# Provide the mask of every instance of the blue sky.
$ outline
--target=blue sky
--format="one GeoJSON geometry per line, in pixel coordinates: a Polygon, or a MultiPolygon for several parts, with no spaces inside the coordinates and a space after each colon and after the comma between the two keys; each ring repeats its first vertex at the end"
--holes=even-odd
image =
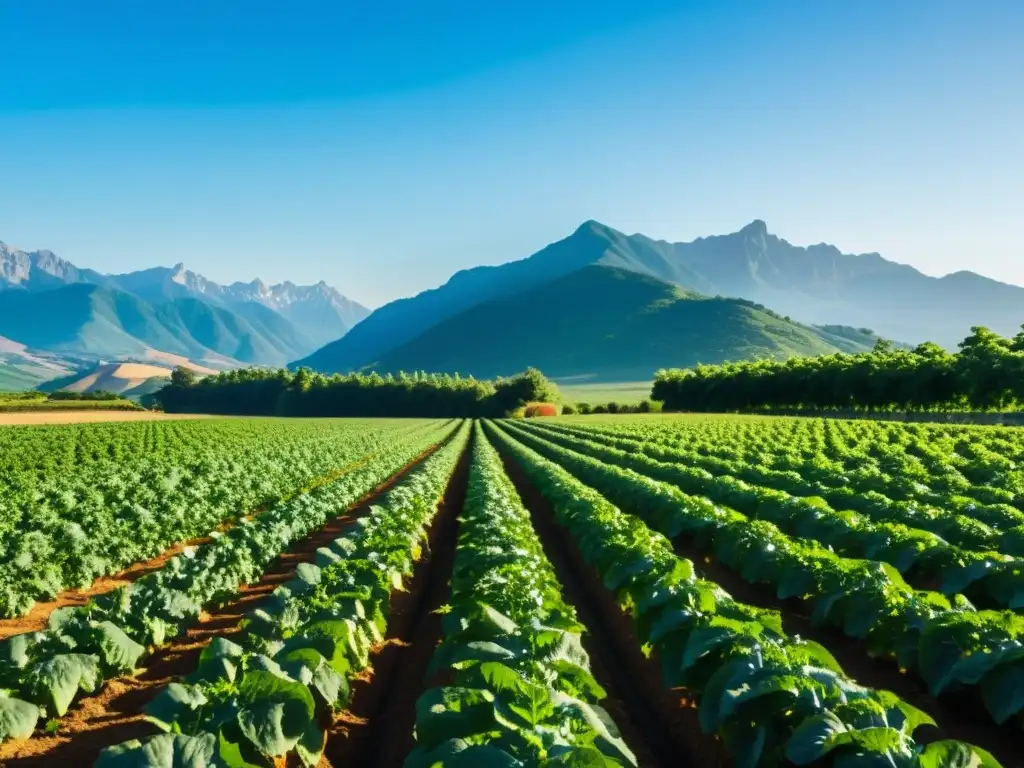
{"type": "Polygon", "coordinates": [[[1024,2],[986,0],[861,0],[633,1],[379,0],[375,3],[181,0],[171,3],[0,0],[4,50],[0,74],[0,239],[26,249],[49,248],[79,265],[115,272],[180,261],[214,279],[326,280],[369,306],[436,285],[460,268],[524,257],[592,217],[623,230],[674,240],[734,231],[756,217],[792,243],[833,242],[846,251],[876,251],[935,275],[966,268],[1024,284],[1024,2]]]}

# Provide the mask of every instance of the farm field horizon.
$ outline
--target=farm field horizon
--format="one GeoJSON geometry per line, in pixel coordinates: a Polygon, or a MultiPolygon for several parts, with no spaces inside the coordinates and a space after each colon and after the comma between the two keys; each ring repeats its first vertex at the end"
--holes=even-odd
{"type": "Polygon", "coordinates": [[[883,759],[896,766],[1018,766],[1022,703],[1017,693],[1024,628],[1024,473],[1024,436],[1013,428],[708,414],[616,415],[527,419],[329,419],[211,418],[0,429],[0,486],[8,513],[0,524],[0,689],[0,765],[165,765],[170,754],[190,765],[519,765],[594,764],[626,766],[864,764],[883,759]],[[842,738],[813,737],[825,724],[842,738]]]}

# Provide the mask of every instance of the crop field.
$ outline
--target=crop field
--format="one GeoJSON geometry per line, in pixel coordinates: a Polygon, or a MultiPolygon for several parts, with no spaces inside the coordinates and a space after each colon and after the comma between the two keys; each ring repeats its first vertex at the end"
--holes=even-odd
{"type": "Polygon", "coordinates": [[[0,429],[0,765],[129,767],[276,766],[451,768],[535,766],[802,766],[943,768],[1024,766],[1024,434],[1005,428],[806,419],[658,415],[485,421],[408,419],[216,419],[0,429]]]}
{"type": "Polygon", "coordinates": [[[634,404],[651,397],[652,381],[637,381],[636,382],[582,383],[559,382],[559,388],[565,400],[572,403],[583,402],[593,405],[615,402],[619,404],[634,404]]]}

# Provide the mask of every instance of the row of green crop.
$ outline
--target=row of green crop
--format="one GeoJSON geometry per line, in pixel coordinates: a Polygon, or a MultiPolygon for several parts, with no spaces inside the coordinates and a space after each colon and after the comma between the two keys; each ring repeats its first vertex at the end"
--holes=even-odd
{"type": "Polygon", "coordinates": [[[770,483],[775,472],[719,461],[718,470],[731,470],[730,474],[716,474],[688,465],[701,462],[699,457],[678,450],[593,432],[547,426],[530,428],[534,432],[561,445],[582,451],[608,462],[631,469],[675,485],[688,494],[706,496],[710,501],[736,510],[754,519],[770,521],[787,534],[816,541],[846,556],[887,562],[913,581],[940,583],[939,591],[948,596],[965,593],[979,603],[991,607],[1024,609],[1024,525],[1003,534],[967,518],[934,510],[913,511],[896,504],[876,504],[868,515],[829,506],[829,497],[813,497],[809,488],[801,487],[807,495],[792,495],[780,489],[749,483],[755,479],[770,483]],[[991,534],[991,546],[1003,548],[1008,554],[983,549],[976,540],[977,551],[950,544],[983,530],[991,534]],[[963,536],[952,535],[954,529],[963,536]]]}
{"type": "Polygon", "coordinates": [[[977,688],[992,718],[999,724],[1020,715],[1024,705],[1024,617],[1009,611],[977,611],[960,595],[951,600],[938,593],[912,590],[893,567],[879,562],[842,557],[815,542],[789,537],[770,521],[756,520],[638,472],[610,465],[587,454],[561,447],[521,428],[508,426],[511,433],[544,455],[554,459],[627,511],[636,513],[656,529],[671,537],[688,536],[749,582],[770,585],[780,598],[799,598],[807,601],[815,624],[836,626],[849,636],[866,641],[871,654],[892,658],[926,682],[933,696],[959,688],[977,688]]]}
{"type": "Polygon", "coordinates": [[[438,764],[472,766],[637,765],[610,718],[597,704],[606,695],[591,673],[574,609],[561,598],[561,587],[533,529],[529,515],[503,471],[499,458],[477,425],[466,501],[463,509],[448,612],[444,621],[444,640],[434,655],[430,674],[441,674],[446,684],[429,689],[417,703],[416,748],[405,763],[406,768],[429,768],[438,764]]]}
{"type": "MultiPolygon", "coordinates": [[[[851,681],[823,646],[785,635],[779,614],[737,603],[717,585],[697,579],[693,563],[676,556],[669,541],[636,518],[624,513],[588,485],[573,476],[589,461],[558,449],[536,452],[514,438],[506,423],[500,428],[490,427],[499,444],[512,455],[553,506],[559,522],[569,530],[586,562],[596,569],[623,609],[632,616],[638,640],[660,660],[666,687],[683,686],[699,702],[699,719],[705,732],[719,735],[738,766],[770,765],[785,761],[802,766],[828,759],[836,765],[879,765],[926,768],[955,765],[995,766],[999,763],[981,749],[959,742],[917,743],[912,735],[918,726],[932,723],[931,718],[890,693],[864,688],[851,681]],[[556,455],[559,465],[541,455],[556,455]]],[[[638,485],[609,467],[608,483],[649,503],[638,485]]],[[[595,477],[603,466],[593,461],[595,477]]],[[[529,438],[529,442],[543,448],[542,442],[529,438]]]]}
{"type": "Polygon", "coordinates": [[[0,429],[0,481],[9,485],[12,475],[27,472],[41,478],[49,474],[79,471],[86,465],[110,460],[126,464],[146,458],[178,454],[181,461],[186,461],[190,452],[216,443],[231,447],[279,439],[289,433],[299,434],[311,429],[323,429],[322,425],[306,421],[296,421],[285,424],[273,419],[197,419],[188,420],[169,420],[41,425],[0,429]]]}
{"type": "Polygon", "coordinates": [[[750,451],[744,456],[733,454],[725,457],[708,454],[702,450],[703,444],[694,439],[687,443],[666,444],[659,440],[657,427],[644,430],[626,429],[618,431],[555,423],[548,426],[603,440],[616,447],[631,449],[639,442],[648,456],[670,462],[681,462],[701,468],[714,475],[731,475],[748,482],[801,496],[818,496],[841,509],[854,510],[873,517],[915,524],[965,548],[987,551],[998,547],[1003,532],[1018,527],[1024,540],[1024,512],[1004,503],[982,504],[973,498],[919,489],[922,483],[914,481],[918,488],[912,493],[896,492],[896,501],[885,494],[895,490],[890,482],[878,483],[882,476],[875,473],[839,469],[825,474],[819,467],[809,479],[800,473],[800,465],[769,454],[770,446],[750,451]]]}
{"type": "Polygon", "coordinates": [[[753,464],[796,475],[836,492],[845,492],[851,504],[862,494],[876,499],[879,493],[895,501],[937,506],[974,517],[991,516],[997,526],[1024,524],[1024,515],[1019,508],[1024,490],[1024,476],[1013,461],[983,447],[985,433],[970,435],[970,440],[959,440],[911,427],[871,422],[857,422],[833,420],[763,419],[741,421],[720,419],[666,420],[655,422],[626,421],[616,426],[574,422],[574,426],[616,434],[630,433],[649,441],[701,454],[707,458],[753,464]],[[972,454],[970,460],[960,452],[972,454]]]}
{"type": "Polygon", "coordinates": [[[470,425],[466,422],[452,440],[425,460],[382,497],[381,502],[329,546],[318,551],[316,564],[301,564],[294,579],[276,589],[269,603],[249,613],[238,643],[219,637],[205,647],[196,670],[182,683],[171,683],[146,709],[146,715],[167,733],[143,743],[135,741],[105,749],[96,764],[101,767],[132,766],[144,768],[170,765],[234,766],[289,759],[311,767],[320,761],[333,713],[349,704],[351,678],[369,666],[371,646],[383,639],[387,627],[390,596],[412,573],[438,505],[469,435],[470,425]]]}
{"type": "Polygon", "coordinates": [[[269,564],[291,544],[319,528],[452,431],[448,426],[407,434],[334,481],[277,506],[254,519],[242,523],[204,545],[169,560],[163,568],[131,584],[97,598],[83,607],[59,609],[50,614],[48,630],[13,636],[0,643],[0,688],[9,692],[0,702],[0,739],[29,737],[40,717],[64,716],[75,697],[94,692],[107,679],[136,671],[152,648],[162,646],[194,623],[205,606],[233,596],[240,586],[257,581],[269,564]]]}
{"type": "Polygon", "coordinates": [[[224,522],[232,522],[261,507],[287,498],[365,454],[384,448],[397,436],[422,427],[430,422],[347,422],[318,425],[307,423],[299,430],[280,425],[279,431],[254,439],[186,445],[180,450],[127,463],[99,462],[39,479],[25,474],[9,475],[0,486],[0,617],[18,616],[28,611],[37,599],[51,599],[65,589],[86,587],[99,577],[113,574],[132,564],[157,556],[173,544],[200,536],[224,522]]]}

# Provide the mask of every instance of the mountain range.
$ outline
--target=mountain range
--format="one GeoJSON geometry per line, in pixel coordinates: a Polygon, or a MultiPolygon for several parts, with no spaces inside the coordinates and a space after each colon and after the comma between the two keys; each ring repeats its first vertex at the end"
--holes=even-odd
{"type": "Polygon", "coordinates": [[[589,220],[568,236],[517,262],[461,270],[439,287],[386,304],[373,313],[322,282],[312,286],[268,285],[258,280],[221,285],[179,265],[108,275],[75,266],[48,251],[23,252],[0,243],[0,388],[80,373],[84,367],[114,360],[218,370],[243,365],[309,367],[323,372],[423,370],[456,372],[485,377],[512,374],[531,364],[556,377],[624,380],[649,377],[657,368],[742,359],[867,350],[879,336],[910,344],[930,340],[952,349],[977,324],[1011,336],[1024,320],[1024,289],[963,271],[937,279],[876,254],[845,254],[833,245],[796,246],[771,233],[758,219],[736,232],[677,244],[623,231],[589,220]]]}
{"type": "Polygon", "coordinates": [[[818,328],[797,324],[747,300],[706,297],[651,276],[611,266],[593,265],[514,294],[484,302],[442,322],[386,354],[372,366],[377,371],[428,370],[468,373],[481,378],[508,376],[533,365],[552,377],[628,381],[650,379],[658,368],[757,358],[864,351],[876,342],[875,336],[854,329],[818,328]]]}
{"type": "MultiPolygon", "coordinates": [[[[585,222],[574,233],[526,258],[498,266],[482,266],[458,272],[442,286],[384,305],[343,337],[297,363],[325,372],[425,367],[444,371],[457,364],[461,373],[492,371],[492,364],[474,365],[461,350],[475,334],[491,333],[491,344],[500,346],[517,331],[510,327],[509,302],[520,302],[518,321],[539,330],[558,326],[562,306],[569,300],[583,312],[588,301],[569,299],[572,290],[587,290],[587,281],[561,283],[553,294],[552,283],[591,267],[610,268],[653,279],[703,297],[738,297],[773,310],[772,316],[789,325],[774,330],[789,338],[805,338],[796,348],[782,338],[702,352],[698,361],[710,363],[739,358],[756,349],[759,354],[774,355],[843,349],[821,325],[871,329],[878,335],[910,344],[930,340],[953,349],[973,325],[985,325],[998,332],[1013,335],[1024,320],[1024,289],[963,271],[937,279],[873,253],[852,255],[826,244],[798,247],[770,233],[764,221],[755,220],[735,233],[673,244],[638,234],[628,235],[596,221],[585,222]],[[486,317],[504,318],[505,325],[481,326],[486,317]],[[433,366],[427,366],[421,350],[434,348],[433,366]],[[820,339],[811,343],[807,331],[820,339]]],[[[633,341],[604,347],[601,359],[582,360],[570,366],[582,375],[637,350],[633,341]]],[[[705,327],[692,313],[677,309],[662,316],[670,325],[662,335],[679,338],[705,327]]],[[[559,336],[558,353],[568,357],[593,342],[592,324],[578,321],[576,333],[559,336]]],[[[681,365],[694,358],[677,348],[673,355],[664,355],[654,367],[681,365]]],[[[549,351],[542,336],[533,337],[533,360],[549,351]]],[[[629,304],[633,315],[645,311],[642,304],[629,304]]],[[[862,333],[858,345],[876,336],[862,333]]]]}
{"type": "MultiPolygon", "coordinates": [[[[344,335],[370,311],[322,282],[311,286],[298,286],[290,282],[268,286],[259,280],[220,285],[180,265],[112,275],[80,268],[46,250],[25,252],[0,243],[0,335],[32,352],[43,351],[88,359],[132,359],[171,362],[190,361],[219,369],[246,364],[280,366],[344,335]]],[[[7,352],[7,368],[18,365],[7,352]]]]}

